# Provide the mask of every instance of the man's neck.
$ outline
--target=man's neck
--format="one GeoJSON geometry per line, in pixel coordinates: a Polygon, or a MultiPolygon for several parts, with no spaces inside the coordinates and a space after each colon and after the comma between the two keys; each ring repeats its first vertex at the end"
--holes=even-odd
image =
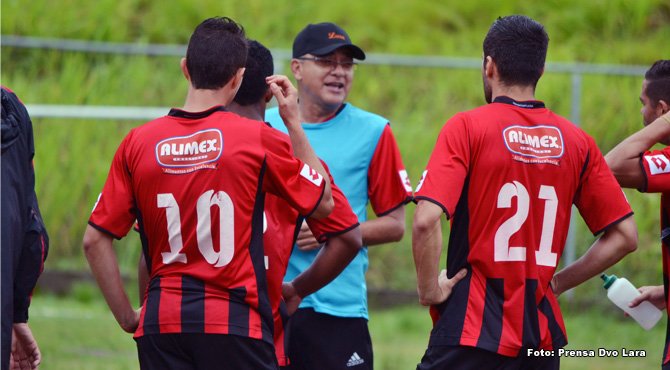
{"type": "Polygon", "coordinates": [[[245,106],[239,104],[234,101],[227,106],[228,110],[241,116],[250,119],[260,121],[264,121],[265,109],[265,103],[262,107],[257,104],[253,104],[245,106]]]}
{"type": "Polygon", "coordinates": [[[182,109],[188,112],[202,112],[214,106],[222,105],[225,106],[229,104],[234,97],[234,92],[225,87],[217,90],[205,89],[196,89],[190,86],[187,95],[184,105],[182,109]]]}
{"type": "Polygon", "coordinates": [[[492,93],[492,100],[499,96],[506,96],[516,101],[531,101],[536,100],[534,95],[535,89],[533,86],[520,86],[516,85],[514,86],[494,86],[492,93]]]}
{"type": "Polygon", "coordinates": [[[308,100],[301,97],[299,106],[301,121],[304,123],[321,123],[326,121],[332,118],[338,111],[342,105],[325,107],[321,105],[313,103],[308,100]]]}

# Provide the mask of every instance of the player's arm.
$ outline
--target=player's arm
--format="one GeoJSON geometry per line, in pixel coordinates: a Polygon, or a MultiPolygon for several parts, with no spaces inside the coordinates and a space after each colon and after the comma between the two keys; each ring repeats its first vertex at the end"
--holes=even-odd
{"type": "Polygon", "coordinates": [[[551,282],[551,286],[557,296],[566,291],[601,273],[616,263],[629,253],[633,252],[637,247],[637,230],[635,222],[632,216],[629,216],[605,230],[602,236],[594,242],[587,252],[576,261],[555,274],[551,282]]]}
{"type": "Polygon", "coordinates": [[[361,224],[364,245],[370,246],[399,241],[403,238],[405,230],[405,204],[412,200],[412,188],[403,164],[398,146],[389,124],[387,123],[381,135],[371,161],[368,173],[368,191],[370,202],[377,218],[367,220],[361,224]]]}
{"type": "Polygon", "coordinates": [[[315,292],[329,283],[341,273],[357,254],[362,246],[360,227],[356,227],[351,230],[330,238],[320,250],[315,259],[310,266],[290,282],[284,283],[283,290],[283,295],[286,302],[289,313],[293,313],[297,308],[300,300],[306,296],[315,292]]]}
{"type": "Polygon", "coordinates": [[[443,211],[441,207],[429,201],[420,200],[416,207],[414,215],[412,239],[412,249],[417,277],[417,287],[420,303],[427,306],[442,303],[447,299],[456,283],[467,275],[467,269],[462,269],[450,279],[446,276],[446,270],[439,271],[439,263],[442,250],[442,241],[441,218],[443,211]]]}
{"type": "Polygon", "coordinates": [[[124,331],[131,333],[135,331],[139,323],[139,310],[134,310],[131,305],[123,285],[115,252],[113,246],[113,240],[112,236],[88,225],[84,236],[83,245],[84,253],[94,276],[109,306],[117,321],[124,331]]]}
{"type": "Polygon", "coordinates": [[[405,207],[404,205],[378,218],[368,220],[360,224],[364,245],[370,246],[393,242],[401,241],[405,231],[405,207]]]}
{"type": "MultiPolygon", "coordinates": [[[[287,77],[282,75],[268,76],[267,81],[273,94],[277,100],[279,113],[288,131],[295,157],[297,157],[319,173],[324,178],[328,179],[328,174],[315,153],[308,140],[302,128],[298,107],[298,94],[297,90],[291,83],[287,77]]],[[[325,189],[320,203],[311,216],[317,218],[321,218],[326,216],[332,211],[333,203],[330,182],[326,181],[325,189]]]]}
{"type": "Polygon", "coordinates": [[[670,137],[670,112],[661,116],[647,126],[627,138],[616,146],[605,156],[605,160],[615,176],[617,180],[622,187],[639,189],[643,187],[645,182],[645,175],[642,168],[639,163],[640,159],[640,154],[646,151],[656,144],[669,137],[670,137]]]}

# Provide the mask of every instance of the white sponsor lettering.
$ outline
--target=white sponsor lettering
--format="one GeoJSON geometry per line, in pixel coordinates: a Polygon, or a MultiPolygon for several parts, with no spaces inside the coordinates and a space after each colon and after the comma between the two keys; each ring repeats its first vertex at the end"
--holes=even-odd
{"type": "Polygon", "coordinates": [[[540,136],[531,135],[518,130],[510,130],[508,133],[508,143],[517,143],[521,144],[528,145],[533,148],[539,149],[544,148],[556,148],[560,149],[560,146],[558,144],[559,137],[555,136],[546,135],[540,136]]]}
{"type": "Polygon", "coordinates": [[[215,144],[219,141],[216,139],[211,140],[204,140],[200,142],[195,141],[188,143],[166,143],[161,145],[160,150],[160,156],[185,155],[196,155],[204,153],[215,152],[218,150],[215,144]]]}

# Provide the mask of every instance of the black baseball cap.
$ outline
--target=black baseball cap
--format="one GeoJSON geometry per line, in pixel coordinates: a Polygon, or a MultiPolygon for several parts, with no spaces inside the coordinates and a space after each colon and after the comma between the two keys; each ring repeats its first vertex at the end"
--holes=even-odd
{"type": "Polygon", "coordinates": [[[293,58],[298,58],[306,54],[312,54],[318,56],[326,55],[341,47],[345,47],[351,50],[353,58],[360,60],[364,60],[366,56],[362,49],[352,43],[347,33],[340,27],[333,23],[327,22],[315,24],[308,24],[296,37],[293,44],[293,58]]]}

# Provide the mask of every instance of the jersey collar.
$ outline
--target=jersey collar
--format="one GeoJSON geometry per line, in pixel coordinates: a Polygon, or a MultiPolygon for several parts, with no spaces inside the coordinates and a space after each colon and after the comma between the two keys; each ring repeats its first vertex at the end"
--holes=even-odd
{"type": "Polygon", "coordinates": [[[497,96],[493,101],[493,103],[501,103],[508,104],[523,108],[534,109],[541,108],[545,108],[545,104],[541,101],[517,101],[513,99],[506,96],[497,96]]]}
{"type": "Polygon", "coordinates": [[[168,116],[190,119],[201,119],[207,117],[212,114],[216,112],[222,111],[224,112],[228,110],[222,105],[218,105],[220,106],[215,106],[207,110],[200,112],[188,112],[181,109],[176,108],[172,108],[168,114],[168,116]]]}

